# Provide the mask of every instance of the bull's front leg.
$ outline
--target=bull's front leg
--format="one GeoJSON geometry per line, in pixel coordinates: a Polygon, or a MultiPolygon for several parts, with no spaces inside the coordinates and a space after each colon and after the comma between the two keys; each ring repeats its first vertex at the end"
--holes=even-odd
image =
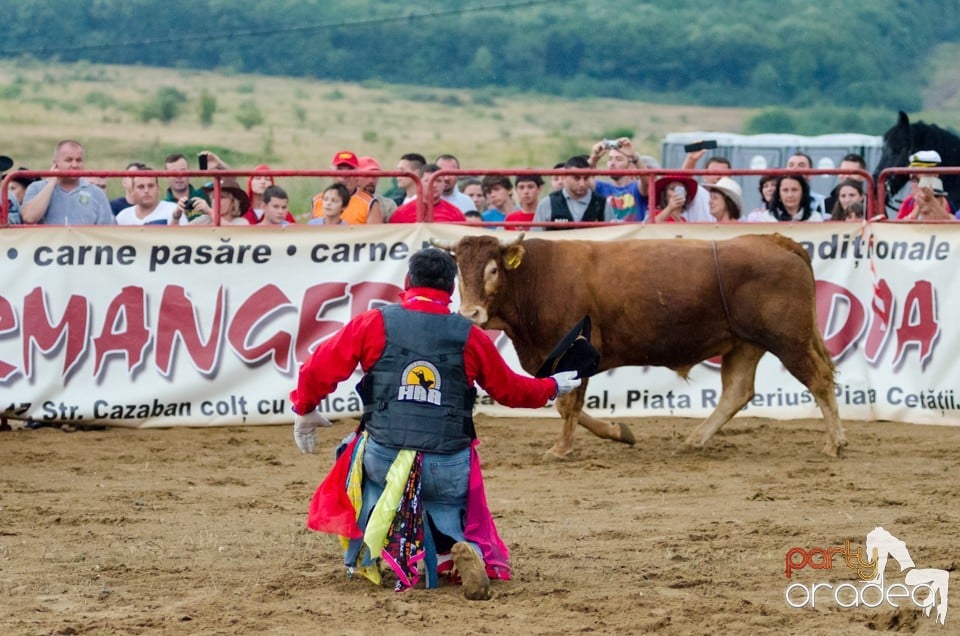
{"type": "Polygon", "coordinates": [[[565,459],[573,450],[574,431],[583,407],[587,381],[585,380],[580,387],[556,399],[556,407],[563,421],[560,438],[552,448],[546,452],[545,459],[565,459]]]}
{"type": "Polygon", "coordinates": [[[560,439],[545,455],[547,459],[564,459],[572,452],[575,429],[575,425],[579,424],[598,437],[618,441],[632,446],[635,442],[634,434],[626,424],[606,421],[594,418],[583,411],[588,380],[584,380],[581,386],[574,391],[557,399],[556,404],[558,411],[563,419],[563,424],[560,439]]]}

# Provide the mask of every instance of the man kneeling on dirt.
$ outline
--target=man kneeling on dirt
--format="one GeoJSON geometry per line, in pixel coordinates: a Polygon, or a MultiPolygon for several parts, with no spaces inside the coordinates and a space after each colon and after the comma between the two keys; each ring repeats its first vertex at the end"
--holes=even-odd
{"type": "Polygon", "coordinates": [[[296,415],[293,437],[302,452],[314,453],[317,445],[317,427],[331,424],[315,407],[360,365],[365,374],[358,387],[365,408],[360,427],[339,446],[336,464],[315,493],[308,516],[308,528],[343,536],[348,573],[360,573],[379,585],[381,559],[396,573],[398,591],[418,584],[418,563],[423,559],[427,587],[437,587],[437,573],[456,569],[468,600],[490,599],[489,577],[509,579],[508,551],[498,535],[485,500],[472,413],[478,383],[501,405],[536,408],[580,385],[576,370],[533,379],[513,372],[501,357],[492,340],[476,325],[448,309],[457,271],[455,260],[444,251],[430,247],[411,255],[402,302],[360,314],[318,347],[300,369],[297,388],[289,394],[296,415]]]}

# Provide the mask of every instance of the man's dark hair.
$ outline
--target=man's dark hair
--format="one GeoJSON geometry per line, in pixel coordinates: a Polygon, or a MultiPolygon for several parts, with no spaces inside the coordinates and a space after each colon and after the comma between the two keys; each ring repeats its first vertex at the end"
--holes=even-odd
{"type": "Polygon", "coordinates": [[[427,164],[427,158],[422,155],[418,152],[408,152],[407,154],[401,155],[400,159],[403,161],[410,161],[410,167],[413,168],[413,171],[419,174],[423,171],[423,167],[427,164]]]}
{"type": "Polygon", "coordinates": [[[434,164],[442,160],[450,160],[454,161],[457,165],[459,170],[460,163],[456,156],[449,154],[441,154],[436,157],[434,164]]]}
{"type": "Polygon", "coordinates": [[[858,163],[862,169],[866,170],[866,164],[865,160],[863,156],[857,153],[849,153],[843,157],[841,161],[845,161],[858,163]]]}
{"type": "Polygon", "coordinates": [[[496,186],[500,186],[509,191],[512,191],[513,185],[510,180],[506,175],[487,175],[482,178],[481,187],[485,196],[496,186]]]}
{"type": "MultiPolygon", "coordinates": [[[[153,170],[151,167],[143,163],[138,163],[134,166],[136,170],[149,171],[153,170]]],[[[141,178],[150,178],[150,175],[146,175],[143,177],[137,175],[133,175],[130,179],[141,178]]],[[[153,175],[153,179],[159,184],[159,178],[153,175]]],[[[131,170],[131,166],[128,166],[127,170],[131,170]]]]}
{"type": "Polygon", "coordinates": [[[169,155],[165,158],[164,163],[167,164],[175,162],[181,159],[187,159],[182,153],[175,153],[169,155]]]}
{"type": "Polygon", "coordinates": [[[131,161],[126,165],[125,169],[128,170],[134,169],[141,170],[147,170],[151,169],[145,163],[137,161],[131,161]]]}
{"type": "Polygon", "coordinates": [[[329,191],[335,191],[342,201],[344,209],[348,205],[351,198],[351,194],[347,187],[343,184],[338,182],[330,185],[323,192],[324,194],[329,191]]]}
{"type": "Polygon", "coordinates": [[[262,196],[263,204],[266,205],[271,200],[275,198],[278,199],[285,199],[289,201],[289,197],[286,191],[278,185],[272,185],[266,188],[262,196]]]}
{"type": "Polygon", "coordinates": [[[566,167],[565,162],[557,162],[553,167],[553,169],[562,169],[566,167]]]}
{"type": "MultiPolygon", "coordinates": [[[[41,177],[35,177],[13,176],[10,180],[11,182],[15,182],[26,188],[34,182],[41,180],[41,177]]],[[[13,173],[15,176],[17,171],[25,171],[29,169],[25,167],[20,165],[13,173]]]]}
{"type": "Polygon", "coordinates": [[[515,179],[515,185],[524,182],[532,182],[538,186],[536,187],[541,187],[544,185],[544,181],[540,175],[530,174],[525,174],[523,175],[518,175],[515,179]]]}
{"type": "Polygon", "coordinates": [[[811,168],[815,167],[812,157],[808,154],[804,152],[798,150],[791,153],[790,157],[804,157],[811,168]]]}
{"type": "Polygon", "coordinates": [[[587,157],[583,155],[577,155],[572,157],[571,157],[564,163],[563,167],[569,169],[590,169],[591,167],[587,157]]]}
{"type": "Polygon", "coordinates": [[[433,173],[438,172],[442,169],[435,163],[428,163],[423,166],[422,173],[433,173]]]}
{"type": "Polygon", "coordinates": [[[456,262],[450,254],[443,250],[431,247],[423,249],[413,254],[410,258],[408,267],[409,287],[426,287],[436,289],[450,293],[454,292],[454,286],[457,269],[456,262]]]}
{"type": "Polygon", "coordinates": [[[711,156],[704,165],[708,167],[715,163],[724,164],[728,169],[732,168],[731,162],[728,158],[721,156],[711,156]]]}

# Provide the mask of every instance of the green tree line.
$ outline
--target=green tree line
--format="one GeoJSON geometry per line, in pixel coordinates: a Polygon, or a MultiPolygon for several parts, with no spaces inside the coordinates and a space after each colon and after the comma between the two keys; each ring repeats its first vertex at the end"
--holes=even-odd
{"type": "Polygon", "coordinates": [[[930,56],[935,45],[960,39],[956,17],[960,0],[872,0],[868,2],[789,0],[740,0],[735,2],[592,0],[422,0],[415,4],[393,0],[204,0],[171,4],[168,0],[21,0],[3,4],[4,37],[0,41],[0,55],[56,60],[213,69],[363,82],[382,82],[497,91],[534,91],[570,97],[596,96],[728,106],[777,106],[800,108],[828,105],[856,108],[919,110],[930,56]]]}

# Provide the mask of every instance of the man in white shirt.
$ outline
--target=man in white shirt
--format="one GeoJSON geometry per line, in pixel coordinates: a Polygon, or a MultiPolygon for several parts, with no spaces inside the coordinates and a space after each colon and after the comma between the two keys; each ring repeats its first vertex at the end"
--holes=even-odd
{"type": "Polygon", "coordinates": [[[172,225],[172,217],[177,208],[176,204],[171,201],[160,201],[158,179],[154,176],[138,176],[132,178],[132,194],[135,204],[123,209],[117,214],[116,221],[118,225],[172,225]]]}
{"type": "MultiPolygon", "coordinates": [[[[709,199],[709,191],[705,188],[698,188],[691,204],[683,213],[683,217],[689,222],[715,222],[715,218],[710,214],[709,199]]],[[[709,157],[703,169],[710,171],[710,174],[704,174],[699,178],[703,184],[715,185],[719,179],[731,170],[731,162],[725,157],[717,155],[709,157]]],[[[688,152],[681,167],[685,170],[695,169],[698,161],[704,156],[706,150],[688,152]]]]}
{"type": "MultiPolygon", "coordinates": [[[[443,184],[443,190],[442,199],[455,206],[462,212],[474,210],[476,206],[471,198],[461,192],[458,187],[458,178],[453,175],[443,175],[441,177],[443,184]]],[[[435,164],[442,170],[460,170],[460,165],[458,159],[454,156],[449,154],[442,154],[437,157],[435,164]]],[[[477,212],[483,212],[481,209],[477,212]]]]}

